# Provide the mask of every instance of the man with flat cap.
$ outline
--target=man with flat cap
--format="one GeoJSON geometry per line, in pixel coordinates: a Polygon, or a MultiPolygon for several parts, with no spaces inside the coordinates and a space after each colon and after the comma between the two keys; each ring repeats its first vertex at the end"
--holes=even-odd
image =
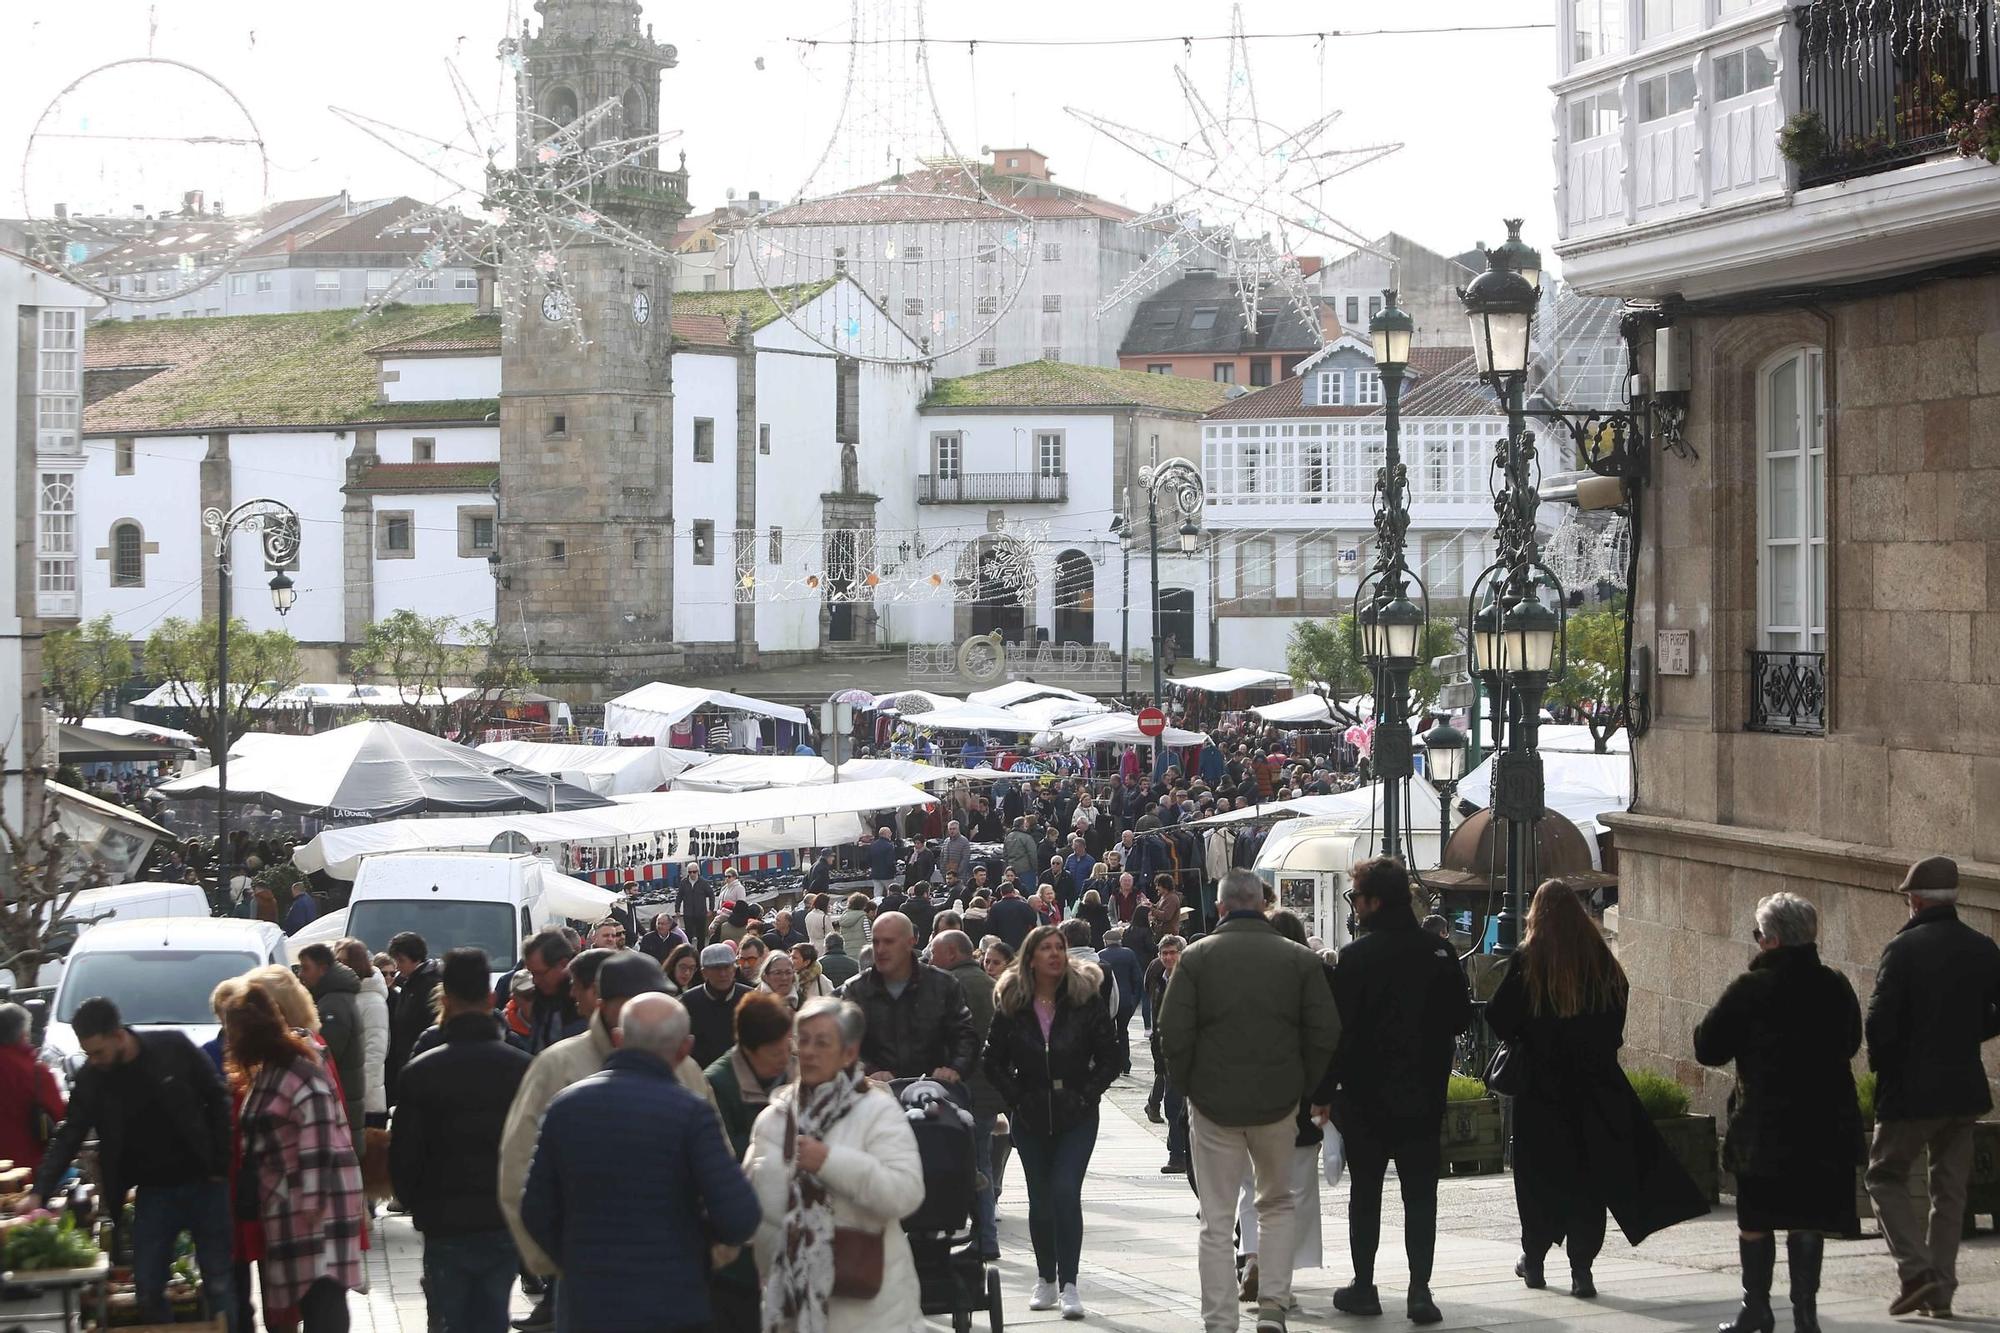
{"type": "Polygon", "coordinates": [[[1898,1317],[1917,1311],[1949,1318],[1957,1283],[1955,1265],[1972,1161],[1972,1126],[1992,1105],[1981,1053],[1982,1043],[2000,1034],[2000,945],[1958,918],[1959,869],[1952,859],[1936,855],[1911,865],[1899,889],[1909,904],[1909,919],[1883,948],[1865,1022],[1869,1066],[1878,1076],[1875,1129],[1865,1180],[1887,1244],[1897,1265],[1901,1288],[1887,1309],[1898,1317]],[[1929,1226],[1908,1189],[1912,1165],[1929,1150],[1929,1226]]]}

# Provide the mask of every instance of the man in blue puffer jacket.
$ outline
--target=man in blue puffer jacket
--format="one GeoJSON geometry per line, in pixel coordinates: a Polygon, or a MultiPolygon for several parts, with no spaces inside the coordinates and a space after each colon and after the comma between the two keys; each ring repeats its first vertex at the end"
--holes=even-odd
{"type": "Polygon", "coordinates": [[[759,1203],[729,1148],[714,1109],[678,1083],[674,1070],[692,1047],[687,1014],[678,999],[649,993],[627,1001],[619,1019],[620,1044],[600,1071],[556,1095],[544,1119],[522,1202],[523,1225],[561,1269],[556,1316],[557,1333],[653,1333],[664,1328],[708,1328],[712,1314],[707,1295],[710,1243],[739,1247],[751,1241],[761,1217],[759,1203]]]}

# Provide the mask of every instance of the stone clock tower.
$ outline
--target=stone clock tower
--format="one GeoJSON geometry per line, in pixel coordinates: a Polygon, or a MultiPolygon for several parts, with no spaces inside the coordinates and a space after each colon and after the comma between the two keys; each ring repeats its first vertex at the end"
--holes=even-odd
{"type": "MultiPolygon", "coordinates": [[[[583,237],[563,250],[559,276],[528,292],[505,293],[500,426],[501,634],[526,646],[540,679],[574,698],[599,697],[671,673],[681,660],[673,642],[672,395],[670,349],[671,276],[668,261],[583,237]]],[[[642,30],[638,0],[537,0],[541,31],[523,36],[524,111],[517,154],[524,165],[565,125],[586,146],[658,133],[661,72],[676,65],[676,51],[642,30]],[[612,114],[591,118],[607,101],[618,104],[612,114]]],[[[688,213],[686,170],[662,170],[655,150],[593,181],[588,192],[592,208],[667,251],[677,222],[688,213]]]]}

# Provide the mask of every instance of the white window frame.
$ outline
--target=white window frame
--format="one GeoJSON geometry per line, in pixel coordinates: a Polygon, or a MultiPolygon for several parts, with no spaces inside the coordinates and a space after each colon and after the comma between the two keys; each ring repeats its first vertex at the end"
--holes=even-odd
{"type": "Polygon", "coordinates": [[[1383,402],[1383,394],[1381,374],[1375,370],[1360,370],[1355,373],[1355,406],[1381,406],[1383,402]]]}
{"type": "Polygon", "coordinates": [[[1817,347],[1794,347],[1769,359],[1759,369],[1757,383],[1757,620],[1759,648],[1768,651],[1826,652],[1827,648],[1827,543],[1824,352],[1817,347]],[[1795,602],[1805,618],[1799,623],[1776,623],[1771,586],[1777,568],[1774,551],[1797,550],[1795,602]],[[1796,416],[1791,424],[1797,449],[1773,450],[1776,403],[1772,387],[1781,371],[1797,366],[1796,416]],[[1788,526],[1795,536],[1773,536],[1779,496],[1773,477],[1777,462],[1796,461],[1795,503],[1788,526]]]}
{"type": "Polygon", "coordinates": [[[46,615],[76,615],[77,573],[77,488],[78,472],[66,469],[37,470],[37,612],[46,615]]]}
{"type": "Polygon", "coordinates": [[[931,437],[931,451],[935,479],[940,482],[961,480],[963,476],[964,452],[963,432],[946,432],[934,432],[931,437]]]}
{"type": "Polygon", "coordinates": [[[274,278],[272,272],[268,270],[259,270],[254,275],[254,288],[256,293],[267,293],[273,290],[274,284],[274,278]]]}
{"type": "Polygon", "coordinates": [[[1277,555],[1275,538],[1268,536],[1242,538],[1238,544],[1238,590],[1240,599],[1246,601],[1269,601],[1277,596],[1277,555]],[[1253,578],[1253,573],[1262,574],[1262,579],[1253,578]]]}
{"type": "Polygon", "coordinates": [[[1316,386],[1315,403],[1320,406],[1344,406],[1344,372],[1337,370],[1319,370],[1315,376],[1316,386]]]}
{"type": "Polygon", "coordinates": [[[1040,478],[1059,478],[1065,475],[1066,459],[1065,432],[1059,430],[1035,432],[1037,473],[1040,478]]]}
{"type": "Polygon", "coordinates": [[[143,588],[145,584],[146,545],[143,531],[137,522],[129,519],[122,519],[112,525],[109,542],[110,568],[109,581],[112,588],[143,588]],[[125,576],[121,566],[120,536],[129,531],[136,540],[136,563],[129,578],[125,576]]]}
{"type": "Polygon", "coordinates": [[[982,367],[992,367],[997,366],[997,348],[990,346],[981,346],[977,352],[977,364],[982,367]]]}
{"type": "Polygon", "coordinates": [[[454,275],[453,290],[458,291],[477,291],[479,285],[477,273],[471,271],[463,270],[457,270],[454,275]]]}
{"type": "Polygon", "coordinates": [[[338,270],[316,270],[314,289],[316,293],[324,293],[329,292],[338,293],[341,289],[340,274],[338,270]]]}
{"type": "Polygon", "coordinates": [[[81,411],[82,312],[76,309],[46,308],[39,311],[37,350],[36,410],[37,416],[37,448],[40,453],[78,454],[81,411]]]}
{"type": "Polygon", "coordinates": [[[365,284],[366,293],[371,296],[378,296],[388,291],[392,282],[392,273],[388,270],[371,269],[366,271],[365,284]]]}

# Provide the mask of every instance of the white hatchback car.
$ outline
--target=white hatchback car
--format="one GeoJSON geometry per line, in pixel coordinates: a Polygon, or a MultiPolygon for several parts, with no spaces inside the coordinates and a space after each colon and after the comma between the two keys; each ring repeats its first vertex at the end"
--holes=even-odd
{"type": "Polygon", "coordinates": [[[198,1045],[213,1039],[218,1029],[209,1000],[218,983],[268,963],[288,963],[285,934],[276,923],[230,918],[171,918],[108,920],[81,934],[72,950],[52,1004],[44,1045],[51,1062],[67,1075],[81,1062],[82,1052],[70,1022],[84,1000],[101,995],[115,1002],[125,1023],[132,1028],[171,1028],[182,1032],[198,1045]]]}

